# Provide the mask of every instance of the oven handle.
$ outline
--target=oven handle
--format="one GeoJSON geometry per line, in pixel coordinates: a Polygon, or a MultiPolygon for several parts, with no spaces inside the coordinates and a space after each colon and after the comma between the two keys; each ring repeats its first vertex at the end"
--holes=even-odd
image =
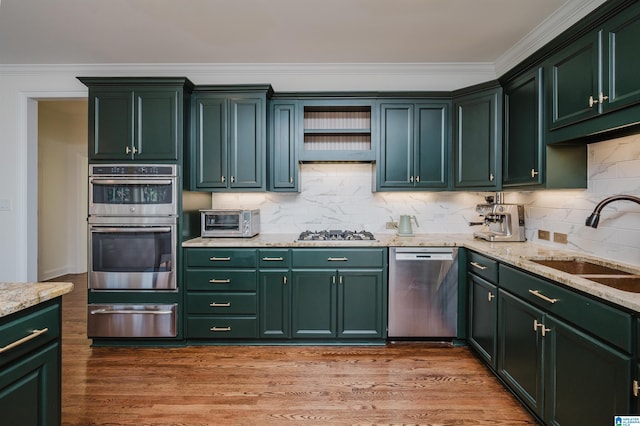
{"type": "Polygon", "coordinates": [[[174,181],[170,179],[134,179],[123,179],[119,180],[111,179],[95,179],[91,179],[91,184],[112,185],[120,185],[124,184],[139,185],[155,185],[159,184],[164,185],[172,185],[174,181]]]}
{"type": "Polygon", "coordinates": [[[123,233],[146,232],[150,233],[159,232],[171,232],[171,227],[123,227],[98,227],[94,226],[91,228],[91,232],[100,233],[115,233],[113,232],[123,233]]]}

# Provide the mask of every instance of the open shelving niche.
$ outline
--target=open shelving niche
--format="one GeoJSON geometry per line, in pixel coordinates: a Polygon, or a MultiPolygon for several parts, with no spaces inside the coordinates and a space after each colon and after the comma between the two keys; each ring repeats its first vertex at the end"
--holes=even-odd
{"type": "Polygon", "coordinates": [[[375,157],[372,144],[371,121],[372,112],[370,105],[346,106],[309,106],[305,105],[303,115],[303,136],[302,151],[300,155],[300,160],[328,161],[333,160],[358,161],[368,160],[373,161],[375,157]]]}

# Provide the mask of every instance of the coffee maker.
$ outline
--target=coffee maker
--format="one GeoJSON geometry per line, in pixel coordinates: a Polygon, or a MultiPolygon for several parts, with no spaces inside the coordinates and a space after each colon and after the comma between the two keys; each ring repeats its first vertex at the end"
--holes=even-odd
{"type": "Polygon", "coordinates": [[[526,241],[525,232],[524,207],[522,204],[509,204],[503,203],[503,193],[497,192],[495,198],[492,196],[485,197],[486,204],[478,204],[475,211],[484,219],[481,223],[484,229],[473,233],[474,237],[494,242],[502,241],[519,242],[526,241]]]}

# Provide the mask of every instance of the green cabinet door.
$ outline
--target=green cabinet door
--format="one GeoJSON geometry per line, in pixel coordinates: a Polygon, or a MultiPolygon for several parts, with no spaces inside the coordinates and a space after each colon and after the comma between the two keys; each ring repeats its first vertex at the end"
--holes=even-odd
{"type": "Polygon", "coordinates": [[[259,305],[258,309],[259,317],[259,337],[269,339],[286,339],[290,337],[291,308],[290,272],[286,270],[261,270],[259,276],[259,305]]]}
{"type": "Polygon", "coordinates": [[[377,190],[429,188],[441,189],[447,187],[449,182],[448,169],[450,140],[449,123],[449,103],[433,102],[416,103],[387,101],[380,104],[380,144],[379,163],[377,167],[377,190]]]}
{"type": "Polygon", "coordinates": [[[196,142],[194,159],[196,164],[193,168],[195,175],[195,187],[199,189],[222,189],[227,188],[228,164],[227,160],[228,156],[228,106],[225,98],[218,96],[205,96],[201,95],[194,98],[193,116],[195,121],[194,137],[196,142]]]}
{"type": "Polygon", "coordinates": [[[264,188],[265,151],[266,147],[266,107],[260,98],[234,96],[229,101],[230,128],[229,133],[230,138],[229,143],[229,187],[235,189],[264,188]]]}
{"type": "Polygon", "coordinates": [[[502,118],[502,91],[500,87],[495,87],[464,95],[454,97],[454,118],[455,180],[454,184],[457,189],[495,190],[500,188],[501,176],[502,118]]]}
{"type": "Polygon", "coordinates": [[[133,92],[129,89],[90,88],[89,105],[89,154],[90,160],[129,160],[133,158],[134,137],[133,118],[133,92]]]}
{"type": "Polygon", "coordinates": [[[178,160],[181,147],[182,135],[182,125],[179,110],[180,94],[178,90],[166,89],[142,89],[134,91],[135,120],[134,125],[134,160],[144,161],[178,160]]]}
{"type": "Polygon", "coordinates": [[[292,270],[292,284],[291,314],[292,328],[291,333],[293,338],[335,338],[337,334],[337,305],[336,301],[337,293],[337,282],[336,271],[323,269],[311,270],[292,270]]]}
{"type": "Polygon", "coordinates": [[[191,161],[196,165],[191,167],[191,186],[193,190],[216,191],[258,191],[266,189],[266,90],[247,90],[241,93],[225,92],[223,87],[213,87],[206,86],[197,89],[194,93],[192,105],[192,122],[191,161]]]}
{"type": "Polygon", "coordinates": [[[502,187],[508,187],[540,184],[544,183],[543,170],[545,147],[543,136],[542,105],[542,76],[543,68],[540,67],[509,83],[504,89],[504,108],[505,114],[504,131],[502,187]]]}
{"type": "Polygon", "coordinates": [[[384,336],[384,329],[386,325],[386,320],[383,325],[383,306],[387,306],[384,298],[382,270],[338,270],[338,338],[380,338],[384,336]]]}
{"type": "Polygon", "coordinates": [[[499,289],[498,340],[498,374],[504,381],[533,412],[544,419],[543,385],[542,381],[543,373],[543,344],[541,328],[544,328],[544,312],[504,291],[499,289]]]}
{"type": "Polygon", "coordinates": [[[293,100],[277,100],[270,103],[270,112],[269,119],[270,127],[268,149],[268,176],[269,182],[268,187],[269,191],[280,192],[298,192],[298,163],[296,146],[297,124],[296,114],[297,108],[297,101],[293,100]]]}
{"type": "Polygon", "coordinates": [[[605,23],[602,30],[603,70],[603,92],[607,98],[602,105],[602,110],[606,112],[640,102],[640,55],[638,55],[638,42],[640,38],[640,4],[635,4],[605,23]]]}
{"type": "Polygon", "coordinates": [[[469,302],[469,344],[476,349],[478,353],[485,361],[490,366],[495,370],[497,367],[497,319],[498,305],[497,296],[498,292],[496,286],[485,280],[472,274],[468,274],[469,302]]]}
{"type": "Polygon", "coordinates": [[[547,315],[544,321],[544,327],[549,330],[545,333],[545,409],[546,413],[544,417],[546,424],[561,425],[600,425],[613,424],[614,415],[625,415],[631,413],[631,371],[632,365],[630,356],[624,354],[570,326],[547,315]]]}
{"type": "Polygon", "coordinates": [[[415,105],[414,153],[415,186],[423,188],[437,188],[446,189],[449,183],[450,135],[450,122],[449,115],[450,105],[446,103],[421,103],[415,105]]]}
{"type": "Polygon", "coordinates": [[[143,77],[139,78],[119,77],[108,78],[98,77],[79,77],[81,81],[89,87],[89,161],[125,161],[129,160],[149,162],[175,162],[182,159],[184,123],[184,108],[192,89],[192,84],[186,78],[143,77]]]}
{"type": "Polygon", "coordinates": [[[60,386],[61,381],[60,372],[60,343],[55,341],[2,368],[0,376],[0,412],[2,416],[1,423],[5,425],[28,426],[55,426],[61,424],[60,409],[61,405],[60,386]]]}
{"type": "Polygon", "coordinates": [[[598,97],[600,81],[599,68],[599,58],[600,46],[598,33],[592,31],[559,52],[547,61],[547,69],[548,81],[547,85],[549,124],[549,129],[552,130],[596,116],[599,112],[600,108],[598,97]]]}

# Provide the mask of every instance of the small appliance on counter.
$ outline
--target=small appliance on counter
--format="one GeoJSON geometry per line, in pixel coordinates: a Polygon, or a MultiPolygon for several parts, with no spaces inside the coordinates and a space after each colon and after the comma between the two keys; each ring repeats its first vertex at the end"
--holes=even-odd
{"type": "Polygon", "coordinates": [[[483,219],[482,223],[485,229],[473,233],[474,237],[494,242],[521,242],[526,241],[525,232],[524,205],[520,204],[509,204],[503,203],[504,195],[498,192],[494,200],[494,196],[485,197],[486,203],[476,205],[476,211],[483,219]]]}
{"type": "MultiPolygon", "coordinates": [[[[413,220],[418,228],[419,226],[416,216],[408,215],[401,215],[397,225],[395,227],[397,230],[397,235],[402,237],[405,236],[414,236],[411,220],[413,220]]],[[[393,218],[392,221],[393,224],[393,218]]]]}
{"type": "Polygon", "coordinates": [[[247,238],[255,237],[260,231],[260,209],[248,210],[224,210],[214,209],[212,210],[200,210],[201,216],[201,237],[208,238],[224,237],[247,238]]]}

